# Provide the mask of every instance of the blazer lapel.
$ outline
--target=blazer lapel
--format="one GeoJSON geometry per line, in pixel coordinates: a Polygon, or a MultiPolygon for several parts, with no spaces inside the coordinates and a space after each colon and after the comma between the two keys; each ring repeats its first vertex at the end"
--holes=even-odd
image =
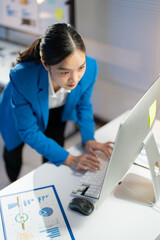
{"type": "Polygon", "coordinates": [[[77,102],[77,99],[80,97],[78,97],[80,93],[81,88],[80,85],[77,85],[75,89],[74,89],[69,93],[67,97],[66,104],[65,103],[62,119],[64,121],[68,120],[67,119],[70,115],[73,109],[74,109],[77,102]]]}
{"type": "Polygon", "coordinates": [[[48,73],[44,68],[42,65],[40,76],[39,85],[39,100],[42,114],[44,122],[44,124],[45,128],[46,128],[48,121],[49,112],[48,97],[48,73]]]}

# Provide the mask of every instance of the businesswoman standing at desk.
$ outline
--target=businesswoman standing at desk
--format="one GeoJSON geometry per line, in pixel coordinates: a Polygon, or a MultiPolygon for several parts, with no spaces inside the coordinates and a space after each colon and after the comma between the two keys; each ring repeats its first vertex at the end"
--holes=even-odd
{"type": "Polygon", "coordinates": [[[48,160],[56,165],[64,164],[69,166],[74,169],[84,170],[89,168],[94,169],[99,168],[99,162],[95,154],[95,150],[100,150],[110,157],[110,143],[103,144],[95,141],[94,136],[94,124],[90,99],[93,88],[97,75],[97,65],[94,59],[86,56],[85,46],[80,36],[72,26],[62,23],[49,26],[45,33],[41,38],[34,41],[26,50],[19,54],[16,65],[10,70],[10,81],[2,93],[0,100],[0,127],[5,146],[3,155],[8,176],[12,182],[17,179],[22,163],[22,149],[25,142],[38,152],[43,155],[43,162],[48,160]],[[81,133],[83,146],[92,154],[83,154],[79,156],[74,156],[63,148],[64,140],[64,131],[67,120],[74,120],[78,125],[81,133]]]}

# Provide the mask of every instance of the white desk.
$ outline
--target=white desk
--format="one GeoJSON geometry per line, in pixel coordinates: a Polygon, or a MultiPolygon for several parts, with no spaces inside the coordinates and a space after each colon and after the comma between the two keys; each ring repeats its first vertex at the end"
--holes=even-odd
{"type": "MultiPolygon", "coordinates": [[[[64,166],[57,167],[52,164],[46,163],[2,190],[1,189],[0,195],[3,195],[17,192],[50,185],[55,185],[57,191],[61,201],[71,227],[76,240],[115,240],[119,239],[128,240],[155,240],[160,233],[160,210],[159,212],[149,207],[131,202],[114,197],[114,193],[108,198],[106,200],[99,209],[94,211],[90,216],[84,216],[78,213],[72,211],[68,208],[68,204],[72,197],[70,195],[72,188],[79,182],[79,175],[68,167],[64,166]]],[[[118,129],[119,124],[124,115],[123,115],[96,131],[96,139],[103,142],[110,140],[114,140],[118,129]]],[[[133,166],[129,171],[149,177],[149,171],[144,169],[133,166]]],[[[69,149],[72,152],[79,152],[75,146],[69,149]]],[[[0,239],[3,240],[2,231],[2,227],[0,230],[0,239]]],[[[160,122],[157,122],[155,127],[160,126],[160,122]]]]}

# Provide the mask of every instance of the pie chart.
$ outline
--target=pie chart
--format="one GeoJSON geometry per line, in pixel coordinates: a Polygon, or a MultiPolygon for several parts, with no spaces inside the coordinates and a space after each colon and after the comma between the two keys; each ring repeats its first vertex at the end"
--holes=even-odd
{"type": "Polygon", "coordinates": [[[53,209],[49,207],[44,207],[46,208],[42,208],[39,212],[39,215],[43,217],[48,217],[52,215],[53,213],[53,209]]]}

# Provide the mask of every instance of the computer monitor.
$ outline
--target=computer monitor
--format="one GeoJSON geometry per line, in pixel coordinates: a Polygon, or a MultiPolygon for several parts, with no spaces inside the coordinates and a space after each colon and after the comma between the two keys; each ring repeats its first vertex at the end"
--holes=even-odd
{"type": "Polygon", "coordinates": [[[158,201],[160,193],[160,176],[154,173],[154,169],[156,161],[160,167],[160,158],[158,150],[152,132],[152,128],[157,115],[158,110],[160,107],[160,77],[159,77],[134,107],[129,113],[125,119],[121,122],[116,139],[109,163],[103,185],[101,191],[100,197],[97,204],[100,205],[115,188],[115,187],[121,180],[123,183],[123,179],[129,169],[141,151],[143,147],[145,147],[148,159],[151,172],[154,192],[155,197],[154,201],[158,201]]]}

